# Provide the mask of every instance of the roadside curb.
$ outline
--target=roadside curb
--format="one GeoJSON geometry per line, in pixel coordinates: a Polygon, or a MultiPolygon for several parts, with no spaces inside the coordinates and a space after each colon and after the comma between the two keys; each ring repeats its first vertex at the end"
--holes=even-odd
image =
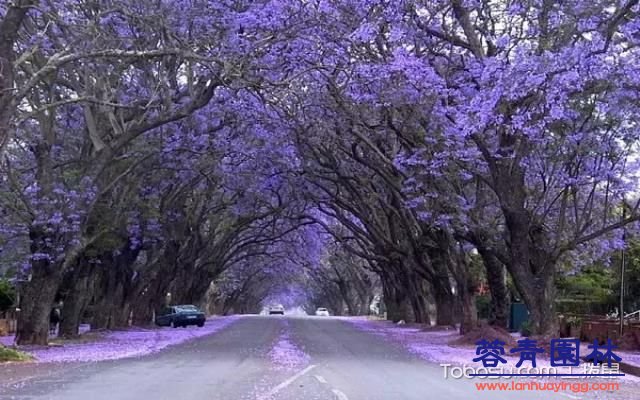
{"type": "Polygon", "coordinates": [[[640,377],[640,366],[635,365],[622,362],[619,362],[619,366],[621,371],[627,374],[633,375],[639,377],[640,377]]]}

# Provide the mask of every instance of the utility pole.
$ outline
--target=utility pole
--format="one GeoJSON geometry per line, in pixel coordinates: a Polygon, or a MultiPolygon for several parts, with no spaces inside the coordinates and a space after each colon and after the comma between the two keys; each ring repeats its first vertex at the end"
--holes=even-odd
{"type": "MultiPolygon", "coordinates": [[[[620,338],[622,338],[624,329],[624,285],[625,263],[625,256],[626,236],[626,229],[627,228],[623,227],[623,234],[622,238],[623,242],[623,247],[621,251],[620,281],[620,304],[619,313],[620,321],[619,332],[620,338]]],[[[626,217],[626,208],[623,200],[623,222],[626,217]]]]}

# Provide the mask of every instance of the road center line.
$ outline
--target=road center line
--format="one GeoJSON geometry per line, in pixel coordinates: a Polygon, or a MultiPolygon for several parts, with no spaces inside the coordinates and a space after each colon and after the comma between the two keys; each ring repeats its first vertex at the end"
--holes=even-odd
{"type": "Polygon", "coordinates": [[[315,378],[321,383],[326,384],[328,383],[325,378],[320,375],[314,375],[315,378]]]}
{"type": "Polygon", "coordinates": [[[304,369],[273,388],[266,395],[266,397],[270,397],[274,395],[292,383],[296,380],[309,372],[317,366],[315,365],[310,365],[304,369]]]}
{"type": "Polygon", "coordinates": [[[346,394],[337,389],[332,389],[332,391],[336,397],[337,400],[349,400],[346,394]]]}

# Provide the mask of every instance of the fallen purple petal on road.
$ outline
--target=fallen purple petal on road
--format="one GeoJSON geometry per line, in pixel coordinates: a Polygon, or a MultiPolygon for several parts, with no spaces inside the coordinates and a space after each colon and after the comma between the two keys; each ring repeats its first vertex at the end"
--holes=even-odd
{"type": "Polygon", "coordinates": [[[283,331],[268,354],[272,363],[277,370],[293,370],[301,368],[309,363],[310,357],[294,343],[290,339],[288,321],[286,321],[283,331]]]}
{"type": "MultiPolygon", "coordinates": [[[[451,346],[449,343],[461,337],[457,330],[433,330],[425,331],[421,329],[397,326],[388,321],[376,321],[357,317],[344,319],[359,330],[382,337],[386,341],[399,344],[411,353],[426,361],[438,364],[465,365],[471,366],[475,364],[472,360],[476,355],[474,346],[451,346]]],[[[618,352],[623,357],[628,356],[627,362],[637,362],[640,358],[637,354],[618,352]]],[[[632,375],[628,374],[619,378],[627,381],[640,382],[640,378],[632,375]]],[[[571,373],[571,370],[557,366],[557,373],[571,373]]],[[[515,361],[519,358],[510,354],[506,354],[502,357],[515,361]]],[[[582,355],[587,352],[587,344],[583,343],[581,347],[582,355]]],[[[538,357],[544,360],[548,358],[544,355],[538,357]]]]}
{"type": "Polygon", "coordinates": [[[167,347],[215,333],[237,320],[239,316],[230,316],[209,319],[203,328],[182,328],[176,329],[172,328],[150,329],[136,328],[124,331],[113,331],[105,333],[101,338],[94,342],[84,343],[71,343],[58,346],[43,347],[39,346],[23,346],[19,348],[35,357],[36,362],[90,362],[143,356],[157,352],[167,347]]]}
{"type": "Polygon", "coordinates": [[[470,363],[475,356],[475,348],[455,347],[449,346],[449,342],[459,337],[457,330],[445,330],[423,331],[421,329],[413,328],[399,327],[383,321],[374,321],[358,318],[349,318],[345,320],[360,330],[375,334],[382,337],[386,340],[400,344],[410,352],[421,358],[431,362],[459,364],[470,363]]]}

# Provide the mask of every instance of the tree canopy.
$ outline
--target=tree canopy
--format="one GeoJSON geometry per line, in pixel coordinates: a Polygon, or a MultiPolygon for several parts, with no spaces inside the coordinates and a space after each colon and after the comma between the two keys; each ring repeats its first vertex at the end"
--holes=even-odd
{"type": "Polygon", "coordinates": [[[0,6],[0,261],[21,278],[22,303],[17,337],[20,343],[46,343],[48,310],[57,298],[65,299],[65,334],[74,335],[81,318],[91,311],[95,328],[147,322],[169,293],[178,302],[215,304],[216,312],[252,312],[269,302],[295,300],[309,307],[326,306],[335,312],[367,313],[373,297],[381,293],[390,319],[460,325],[463,333],[476,325],[477,266],[480,262],[491,294],[491,323],[506,325],[508,298],[507,273],[530,311],[533,331],[544,334],[556,330],[554,301],[558,275],[608,258],[624,245],[622,230],[635,231],[640,214],[637,192],[640,89],[640,7],[638,0],[577,1],[519,0],[256,0],[106,0],[13,0],[0,6]]]}

